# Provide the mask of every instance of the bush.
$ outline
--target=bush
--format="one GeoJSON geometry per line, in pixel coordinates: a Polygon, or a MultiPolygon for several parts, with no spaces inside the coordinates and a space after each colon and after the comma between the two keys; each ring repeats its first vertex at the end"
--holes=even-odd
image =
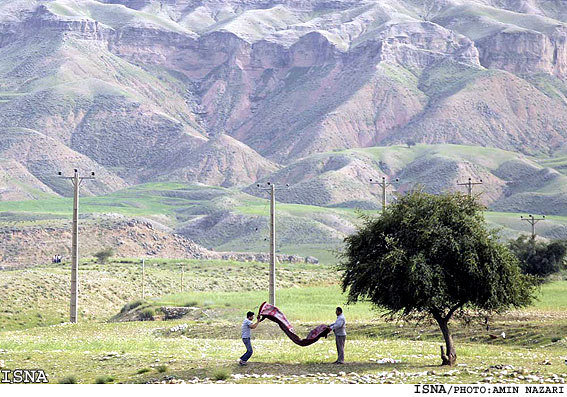
{"type": "Polygon", "coordinates": [[[165,365],[160,365],[156,367],[156,369],[159,373],[163,373],[167,371],[168,367],[165,365]]]}
{"type": "Polygon", "coordinates": [[[522,236],[510,242],[509,247],[514,254],[520,261],[520,265],[523,273],[539,277],[545,277],[558,272],[564,267],[564,260],[567,253],[567,242],[559,240],[549,242],[535,241],[531,238],[527,236],[522,236]]]}
{"type": "Polygon", "coordinates": [[[154,321],[155,311],[153,308],[147,308],[141,311],[140,318],[142,321],[154,321]]]}
{"type": "Polygon", "coordinates": [[[150,370],[149,368],[143,368],[139,370],[138,369],[137,374],[143,374],[151,371],[150,370]]]}
{"type": "Polygon", "coordinates": [[[121,313],[125,313],[142,305],[145,302],[142,300],[136,300],[136,301],[129,303],[128,303],[125,305],[123,307],[120,312],[121,313]]]}
{"type": "Polygon", "coordinates": [[[214,372],[213,377],[214,380],[225,380],[229,378],[230,377],[230,373],[227,369],[223,368],[219,368],[221,369],[218,369],[214,372]]]}
{"type": "Polygon", "coordinates": [[[196,301],[189,301],[191,302],[187,302],[182,305],[185,307],[194,307],[198,306],[198,302],[196,301]]]}
{"type": "Polygon", "coordinates": [[[110,376],[100,376],[95,379],[95,384],[105,384],[110,383],[114,381],[114,378],[110,376]]]}
{"type": "Polygon", "coordinates": [[[94,254],[94,255],[97,259],[98,263],[103,264],[107,263],[108,259],[112,257],[114,254],[114,252],[112,248],[107,248],[105,249],[100,251],[94,254]]]}
{"type": "Polygon", "coordinates": [[[63,378],[58,381],[59,384],[76,384],[78,383],[77,379],[74,375],[70,375],[63,378]]]}

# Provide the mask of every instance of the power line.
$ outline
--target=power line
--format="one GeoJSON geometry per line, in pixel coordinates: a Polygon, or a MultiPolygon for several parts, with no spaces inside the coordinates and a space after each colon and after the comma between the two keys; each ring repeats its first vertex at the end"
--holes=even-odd
{"type": "Polygon", "coordinates": [[[275,306],[276,304],[276,269],[275,264],[276,256],[275,252],[276,242],[276,236],[275,221],[276,217],[275,198],[275,192],[278,190],[285,190],[289,188],[289,184],[286,184],[286,188],[277,188],[275,184],[269,182],[265,183],[267,187],[263,187],[258,182],[257,188],[262,191],[270,191],[270,259],[269,282],[269,303],[275,306]]]}
{"type": "Polygon", "coordinates": [[[387,194],[386,190],[388,186],[393,186],[394,183],[398,183],[400,179],[396,178],[394,182],[390,182],[386,181],[386,177],[382,177],[380,181],[374,181],[371,177],[370,182],[372,184],[379,185],[382,189],[382,213],[384,213],[386,209],[387,200],[386,195],[387,194]]]}
{"type": "Polygon", "coordinates": [[[74,176],[62,176],[62,172],[58,172],[59,178],[71,180],[74,188],[73,216],[72,239],[72,256],[71,279],[70,317],[70,323],[78,323],[78,273],[79,247],[78,223],[79,201],[79,188],[83,180],[94,179],[95,173],[91,171],[91,175],[87,177],[83,177],[79,176],[78,170],[74,169],[74,176]]]}

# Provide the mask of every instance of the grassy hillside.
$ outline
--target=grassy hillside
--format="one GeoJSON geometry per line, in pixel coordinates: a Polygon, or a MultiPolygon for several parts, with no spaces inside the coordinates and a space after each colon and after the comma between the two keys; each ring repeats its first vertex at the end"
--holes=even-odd
{"type": "MultiPolygon", "coordinates": [[[[86,214],[117,214],[147,218],[174,229],[201,244],[218,250],[253,251],[266,251],[267,246],[269,205],[266,200],[233,190],[214,187],[166,183],[153,183],[135,187],[103,196],[81,198],[81,213],[86,214]]],[[[331,209],[283,203],[278,205],[278,225],[280,240],[277,251],[288,254],[311,255],[330,261],[333,256],[332,250],[336,250],[345,230],[352,230],[352,222],[357,219],[353,209],[331,209]]],[[[0,202],[0,225],[5,228],[44,226],[67,219],[72,206],[72,198],[54,198],[45,200],[0,202]]]]}
{"type": "MultiPolygon", "coordinates": [[[[268,275],[268,264],[219,261],[147,259],[146,264],[145,293],[148,299],[185,291],[202,292],[208,291],[212,295],[202,294],[197,300],[202,307],[213,306],[214,296],[223,292],[244,293],[261,290],[268,275]],[[184,283],[180,284],[183,269],[184,283]]],[[[69,263],[57,265],[47,265],[24,270],[8,270],[0,272],[0,300],[4,303],[0,311],[0,328],[6,330],[52,325],[67,321],[68,313],[68,293],[70,286],[69,263]]],[[[105,321],[115,315],[126,303],[140,299],[142,295],[142,280],[141,261],[137,259],[122,259],[102,266],[90,260],[80,263],[81,292],[79,315],[86,321],[105,321]]],[[[336,282],[336,270],[325,266],[302,264],[280,264],[277,271],[278,287],[283,289],[332,284],[336,282]]],[[[185,296],[179,304],[183,305],[197,298],[191,296],[185,296]]],[[[259,300],[261,294],[256,294],[259,300]]],[[[157,304],[162,304],[161,299],[157,304]]]]}

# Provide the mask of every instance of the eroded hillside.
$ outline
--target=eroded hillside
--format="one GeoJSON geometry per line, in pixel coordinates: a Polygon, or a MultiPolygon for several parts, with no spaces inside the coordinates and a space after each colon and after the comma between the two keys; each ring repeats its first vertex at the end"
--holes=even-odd
{"type": "Polygon", "coordinates": [[[101,174],[91,193],[100,194],[132,184],[158,180],[205,183],[220,186],[246,186],[303,157],[329,151],[414,141],[428,143],[459,143],[488,146],[526,153],[551,153],[564,147],[567,128],[567,3],[546,1],[456,0],[271,1],[265,0],[181,1],[77,0],[33,1],[0,1],[0,156],[0,172],[14,175],[3,182],[2,199],[37,198],[45,194],[68,194],[68,189],[50,176],[78,166],[101,174]]]}

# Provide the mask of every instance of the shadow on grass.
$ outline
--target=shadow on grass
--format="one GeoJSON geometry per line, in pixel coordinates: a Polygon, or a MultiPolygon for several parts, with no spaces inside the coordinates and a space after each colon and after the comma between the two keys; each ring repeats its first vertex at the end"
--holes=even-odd
{"type": "MultiPolygon", "coordinates": [[[[296,376],[323,373],[328,373],[337,374],[341,372],[349,373],[354,372],[361,374],[366,372],[403,370],[410,364],[406,363],[386,364],[378,364],[370,362],[346,362],[343,364],[335,364],[331,362],[297,363],[298,364],[275,362],[250,362],[245,366],[241,366],[236,363],[232,363],[224,362],[217,365],[208,366],[204,363],[200,364],[195,363],[195,367],[190,368],[186,370],[178,370],[169,374],[175,378],[184,379],[203,378],[207,377],[212,378],[215,371],[221,368],[228,370],[232,374],[239,374],[243,375],[250,374],[268,374],[278,376],[296,376]]],[[[440,368],[437,366],[423,366],[423,368],[440,368]]]]}
{"type": "Polygon", "coordinates": [[[270,370],[272,374],[279,375],[300,375],[311,374],[319,372],[331,373],[346,372],[362,372],[380,369],[386,371],[390,371],[394,369],[398,370],[407,367],[409,363],[383,364],[378,364],[371,362],[356,362],[347,362],[343,364],[335,364],[332,362],[324,362],[302,363],[294,364],[273,362],[275,363],[257,362],[253,362],[246,366],[242,367],[237,364],[233,368],[233,373],[249,374],[270,370]]]}

